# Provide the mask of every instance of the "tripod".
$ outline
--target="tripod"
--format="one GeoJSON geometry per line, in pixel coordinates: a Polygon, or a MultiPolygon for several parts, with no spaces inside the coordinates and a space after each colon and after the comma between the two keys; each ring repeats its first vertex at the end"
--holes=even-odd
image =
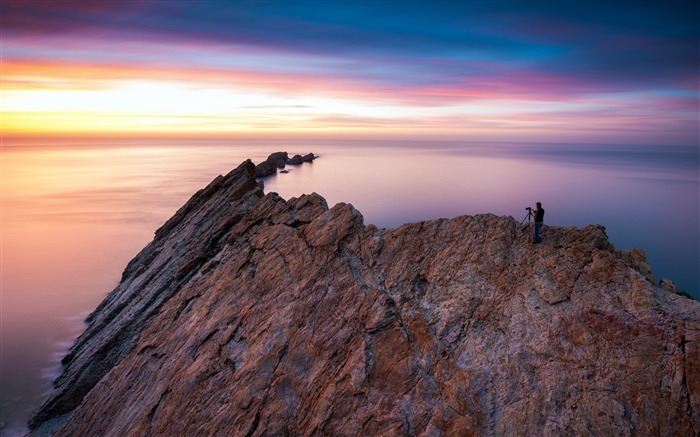
{"type": "Polygon", "coordinates": [[[526,216],[523,219],[520,224],[522,228],[522,232],[526,232],[526,231],[529,227],[530,226],[531,220],[534,216],[533,212],[531,208],[526,208],[528,212],[526,216]],[[528,221],[528,225],[527,226],[523,226],[523,225],[526,219],[528,221]]]}
{"type": "Polygon", "coordinates": [[[528,226],[531,222],[531,218],[533,217],[533,213],[531,208],[527,208],[528,212],[528,213],[525,218],[521,221],[521,225],[523,225],[525,220],[527,219],[528,221],[528,226]]]}

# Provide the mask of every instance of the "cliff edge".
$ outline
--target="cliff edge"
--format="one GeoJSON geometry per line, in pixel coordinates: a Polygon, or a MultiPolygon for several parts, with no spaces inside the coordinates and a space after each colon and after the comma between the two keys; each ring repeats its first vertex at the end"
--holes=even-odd
{"type": "Polygon", "coordinates": [[[64,360],[64,369],[47,401],[31,418],[32,435],[193,435],[700,435],[700,304],[655,285],[641,250],[616,251],[599,225],[581,229],[547,227],[542,244],[532,246],[514,218],[489,215],[467,216],[413,223],[387,230],[365,225],[361,214],[347,203],[329,207],[317,193],[285,200],[274,193],[265,194],[255,178],[255,165],[249,160],[194,195],[156,234],[154,240],[127,265],[120,283],[89,317],[87,327],[64,360]]]}

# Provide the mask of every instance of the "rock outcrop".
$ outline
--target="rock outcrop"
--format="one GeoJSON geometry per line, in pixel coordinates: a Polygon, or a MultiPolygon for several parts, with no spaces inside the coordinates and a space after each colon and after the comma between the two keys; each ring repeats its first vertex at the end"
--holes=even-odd
{"type": "Polygon", "coordinates": [[[311,153],[303,156],[298,154],[289,159],[288,152],[276,152],[268,156],[266,160],[256,166],[255,171],[256,177],[264,177],[272,175],[276,173],[277,169],[281,169],[288,165],[300,165],[308,162],[312,162],[318,157],[311,153]]]}
{"type": "Polygon", "coordinates": [[[87,328],[64,361],[65,367],[53,393],[32,419],[33,434],[76,435],[389,435],[698,435],[700,431],[700,304],[656,285],[641,251],[617,252],[600,226],[573,228],[546,227],[541,245],[531,245],[515,218],[480,215],[413,223],[387,230],[365,225],[361,214],[347,203],[328,207],[321,196],[313,194],[285,200],[256,184],[254,163],[248,161],[199,192],[156,232],[155,239],[127,265],[120,284],[90,316],[87,328]]]}

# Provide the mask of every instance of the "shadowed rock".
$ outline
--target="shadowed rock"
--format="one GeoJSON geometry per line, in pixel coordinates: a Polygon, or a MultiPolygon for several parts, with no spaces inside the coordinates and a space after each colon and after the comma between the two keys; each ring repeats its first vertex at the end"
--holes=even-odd
{"type": "Polygon", "coordinates": [[[313,153],[309,153],[309,154],[303,156],[299,155],[296,155],[292,158],[287,161],[287,164],[294,165],[299,165],[306,162],[313,162],[313,161],[316,157],[313,153]]]}
{"type": "Polygon", "coordinates": [[[617,252],[599,225],[581,229],[548,227],[542,245],[532,246],[514,218],[480,215],[413,223],[387,230],[364,224],[362,216],[352,205],[341,203],[330,208],[318,193],[285,200],[273,193],[264,195],[253,164],[248,161],[202,190],[157,232],[155,238],[126,268],[121,283],[89,317],[89,325],[64,361],[65,369],[48,399],[31,420],[35,435],[52,430],[57,435],[697,435],[700,431],[700,304],[655,285],[642,251],[617,252]]]}
{"type": "Polygon", "coordinates": [[[262,177],[269,176],[276,173],[277,169],[283,169],[287,164],[294,165],[299,165],[306,162],[312,162],[317,157],[312,153],[302,156],[297,154],[297,155],[290,159],[287,152],[277,152],[272,154],[264,161],[256,166],[255,171],[255,177],[262,177]]]}

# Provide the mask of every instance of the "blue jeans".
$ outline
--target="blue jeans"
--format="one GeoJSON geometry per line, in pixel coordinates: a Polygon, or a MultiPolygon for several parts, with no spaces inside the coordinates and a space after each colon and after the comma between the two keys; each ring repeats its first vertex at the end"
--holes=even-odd
{"type": "Polygon", "coordinates": [[[536,243],[538,243],[541,241],[540,234],[540,230],[543,225],[543,223],[541,222],[536,222],[534,225],[534,240],[532,240],[536,243]]]}

